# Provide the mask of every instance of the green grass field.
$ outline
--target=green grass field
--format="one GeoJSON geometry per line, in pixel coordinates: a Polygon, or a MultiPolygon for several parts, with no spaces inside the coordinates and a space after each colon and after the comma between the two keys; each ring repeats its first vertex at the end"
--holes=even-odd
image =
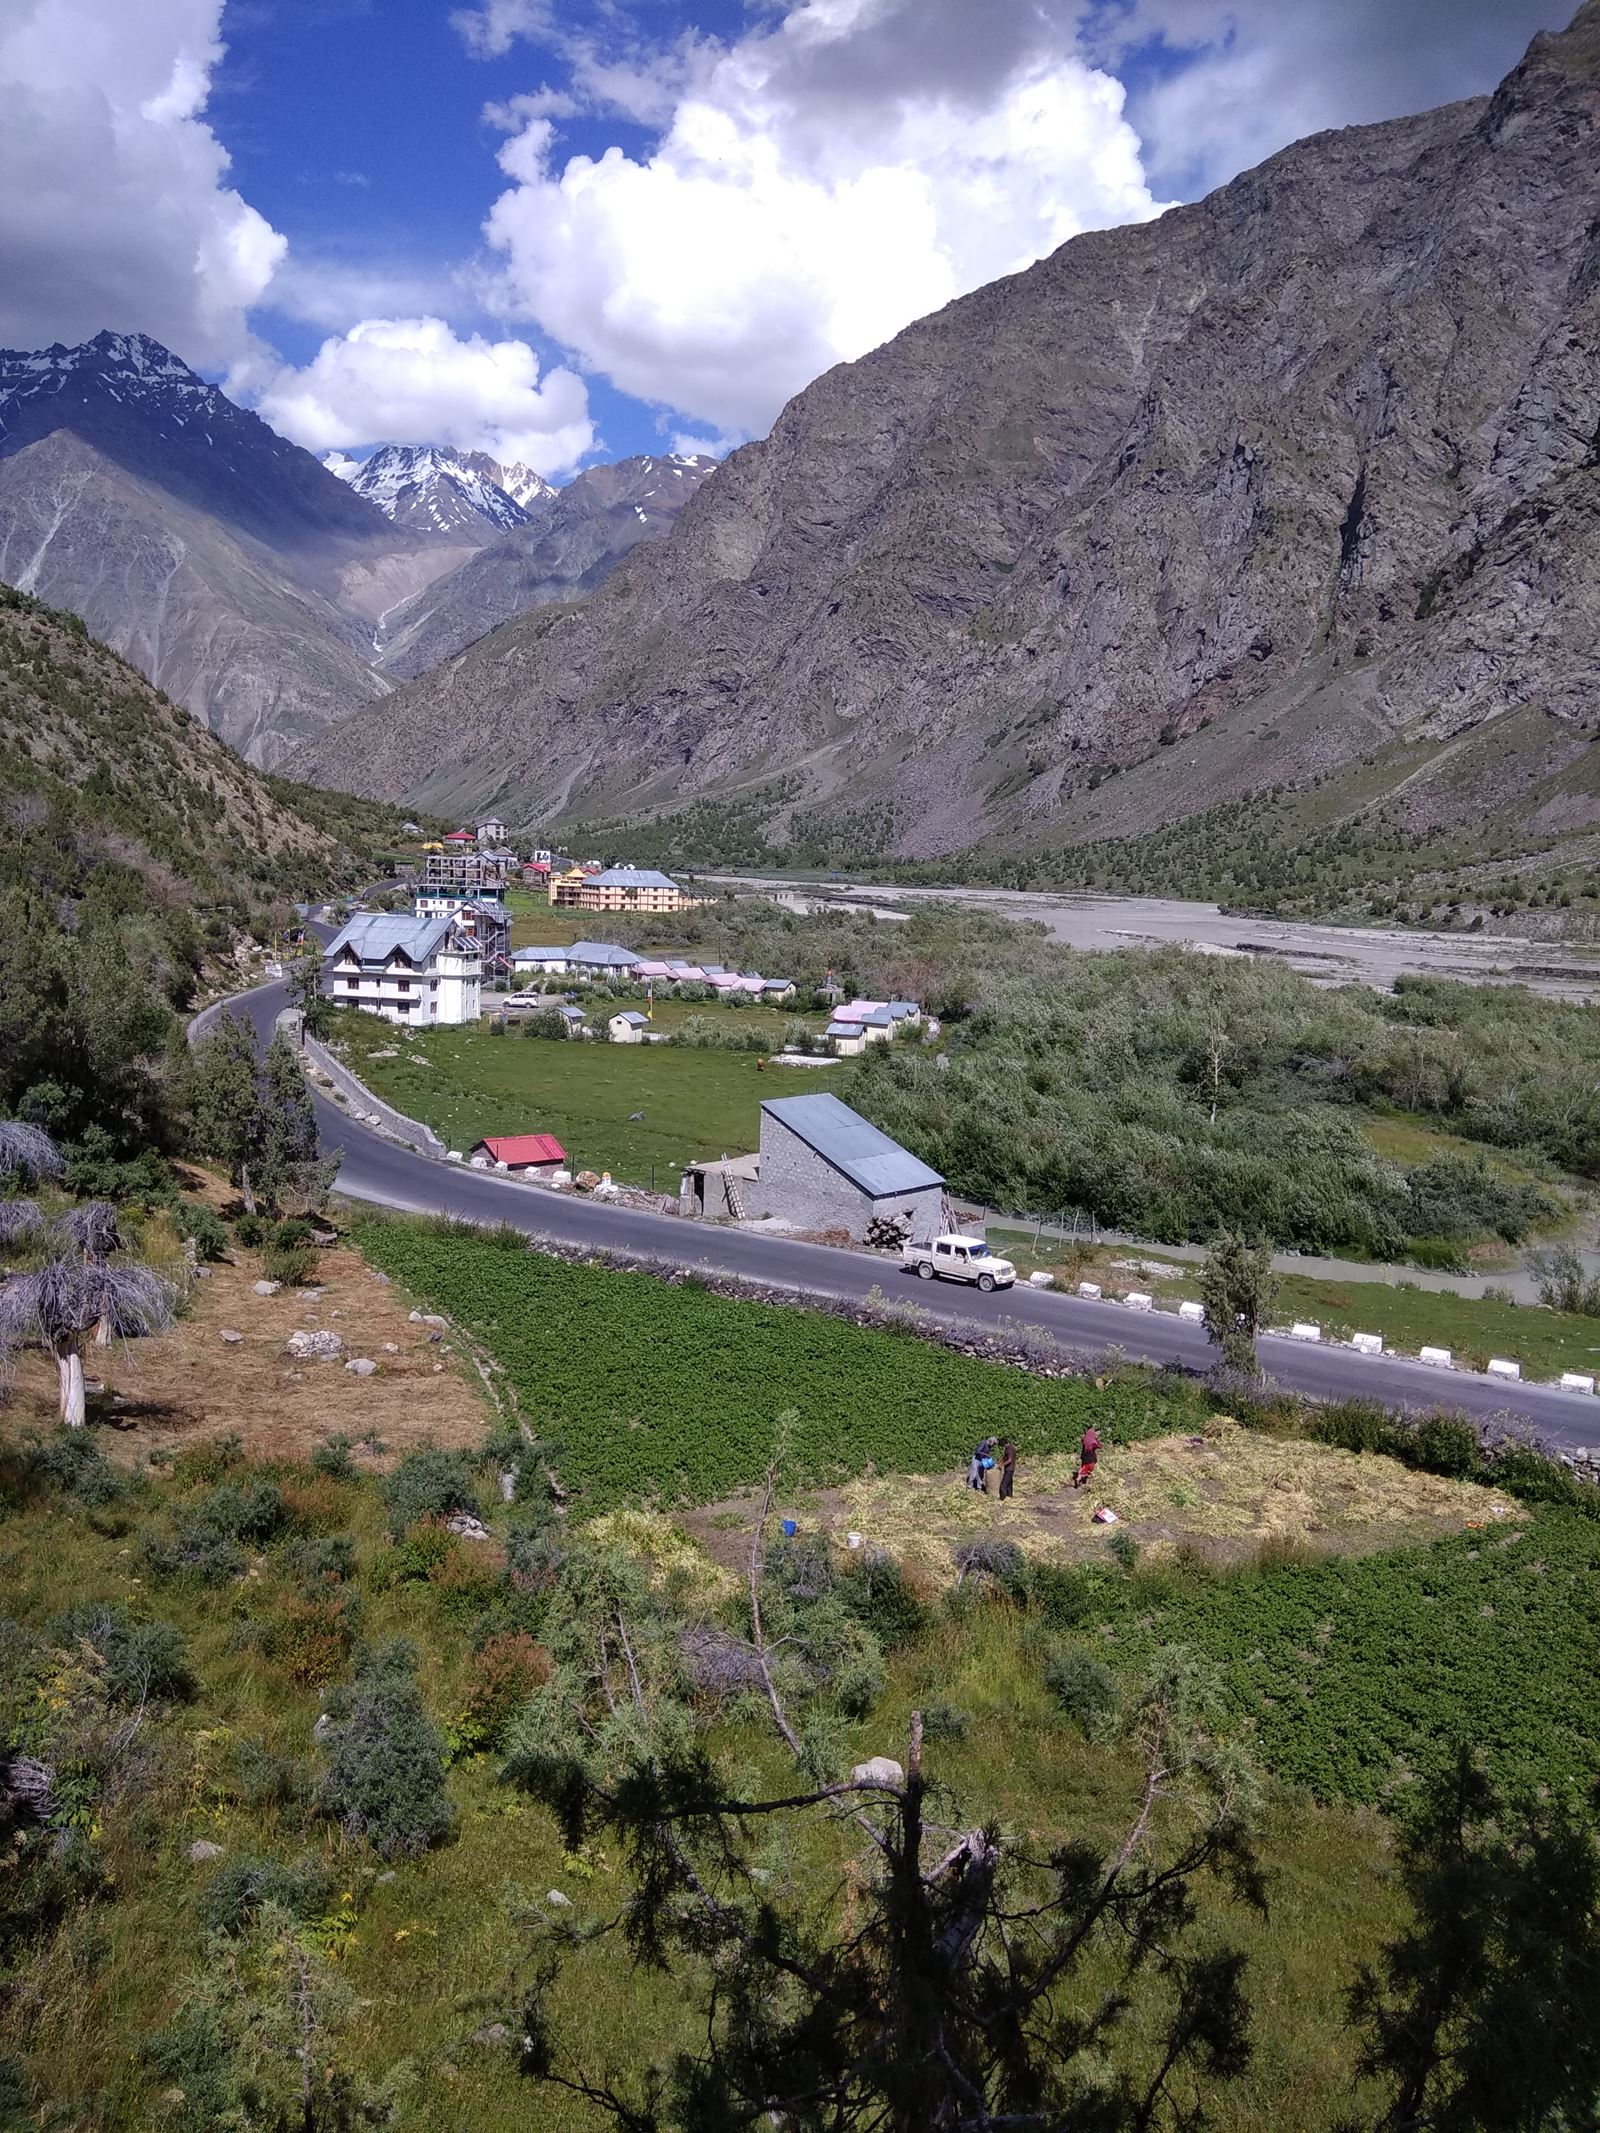
{"type": "Polygon", "coordinates": [[[540,1040],[478,1027],[420,1032],[405,1044],[378,1018],[348,1013],[335,1023],[335,1040],[376,1095],[432,1126],[452,1147],[464,1150],[486,1135],[537,1131],[554,1132],[577,1163],[637,1185],[675,1191],[683,1164],[752,1151],[758,1144],[760,1100],[832,1086],[849,1070],[757,1069],[756,1055],[658,1046],[540,1040]],[[372,1053],[390,1050],[397,1056],[374,1059],[372,1053]]]}

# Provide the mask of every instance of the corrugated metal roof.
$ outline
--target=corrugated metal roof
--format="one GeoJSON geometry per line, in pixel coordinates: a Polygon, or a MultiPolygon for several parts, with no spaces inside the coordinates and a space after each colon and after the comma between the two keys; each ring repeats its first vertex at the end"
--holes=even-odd
{"type": "Polygon", "coordinates": [[[592,885],[603,887],[674,889],[677,885],[672,879],[659,871],[621,867],[608,869],[590,878],[592,885]]]}
{"type": "Polygon", "coordinates": [[[646,1026],[648,1018],[641,1012],[636,1010],[624,1010],[611,1019],[616,1020],[621,1020],[631,1025],[646,1026]]]}
{"type": "Polygon", "coordinates": [[[860,1189],[872,1198],[942,1186],[944,1178],[831,1094],[809,1094],[762,1101],[761,1110],[789,1130],[860,1189]]]}
{"type": "Polygon", "coordinates": [[[494,1160],[514,1165],[560,1163],[566,1160],[566,1152],[556,1136],[543,1133],[532,1133],[515,1136],[485,1137],[478,1145],[488,1150],[494,1160]]]}
{"type": "Polygon", "coordinates": [[[352,918],[324,951],[324,962],[335,958],[349,946],[364,965],[384,964],[396,950],[402,951],[414,964],[426,963],[455,924],[451,914],[420,918],[407,914],[365,913],[352,918]]]}
{"type": "Polygon", "coordinates": [[[578,941],[566,952],[570,962],[585,962],[616,967],[630,967],[638,960],[636,952],[623,948],[616,944],[590,941],[578,941]]]}

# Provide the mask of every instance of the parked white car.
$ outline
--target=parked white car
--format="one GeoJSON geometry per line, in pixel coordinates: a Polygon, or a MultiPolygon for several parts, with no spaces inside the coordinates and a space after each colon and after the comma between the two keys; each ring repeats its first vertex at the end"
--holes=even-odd
{"type": "Polygon", "coordinates": [[[903,1250],[903,1266],[923,1279],[941,1278],[973,1283],[985,1292],[1014,1285],[1017,1277],[1014,1263],[991,1253],[984,1239],[949,1233],[924,1244],[907,1244],[903,1250]]]}

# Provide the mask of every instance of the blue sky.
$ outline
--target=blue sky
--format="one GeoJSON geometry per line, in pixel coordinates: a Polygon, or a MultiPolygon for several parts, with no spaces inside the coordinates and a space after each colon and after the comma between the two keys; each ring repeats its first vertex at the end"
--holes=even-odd
{"type": "Polygon", "coordinates": [[[358,450],[388,440],[481,446],[559,479],[598,455],[728,443],[764,432],[792,392],[956,295],[1029,263],[1081,229],[1141,218],[1217,184],[1307,131],[1386,117],[1493,88],[1535,32],[1566,20],[1567,0],[750,0],[8,0],[0,13],[0,344],[28,348],[110,327],[151,332],[311,450],[358,450]]]}

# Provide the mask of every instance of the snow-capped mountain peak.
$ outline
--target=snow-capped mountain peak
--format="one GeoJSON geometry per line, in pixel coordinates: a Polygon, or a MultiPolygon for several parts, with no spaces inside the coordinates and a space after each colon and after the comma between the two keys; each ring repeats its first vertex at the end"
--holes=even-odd
{"type": "Polygon", "coordinates": [[[530,514],[522,497],[533,503],[555,492],[524,466],[506,470],[487,453],[433,445],[382,445],[363,463],[355,467],[342,455],[330,455],[325,465],[398,525],[444,537],[482,537],[487,531],[502,532],[527,523],[530,514]]]}

